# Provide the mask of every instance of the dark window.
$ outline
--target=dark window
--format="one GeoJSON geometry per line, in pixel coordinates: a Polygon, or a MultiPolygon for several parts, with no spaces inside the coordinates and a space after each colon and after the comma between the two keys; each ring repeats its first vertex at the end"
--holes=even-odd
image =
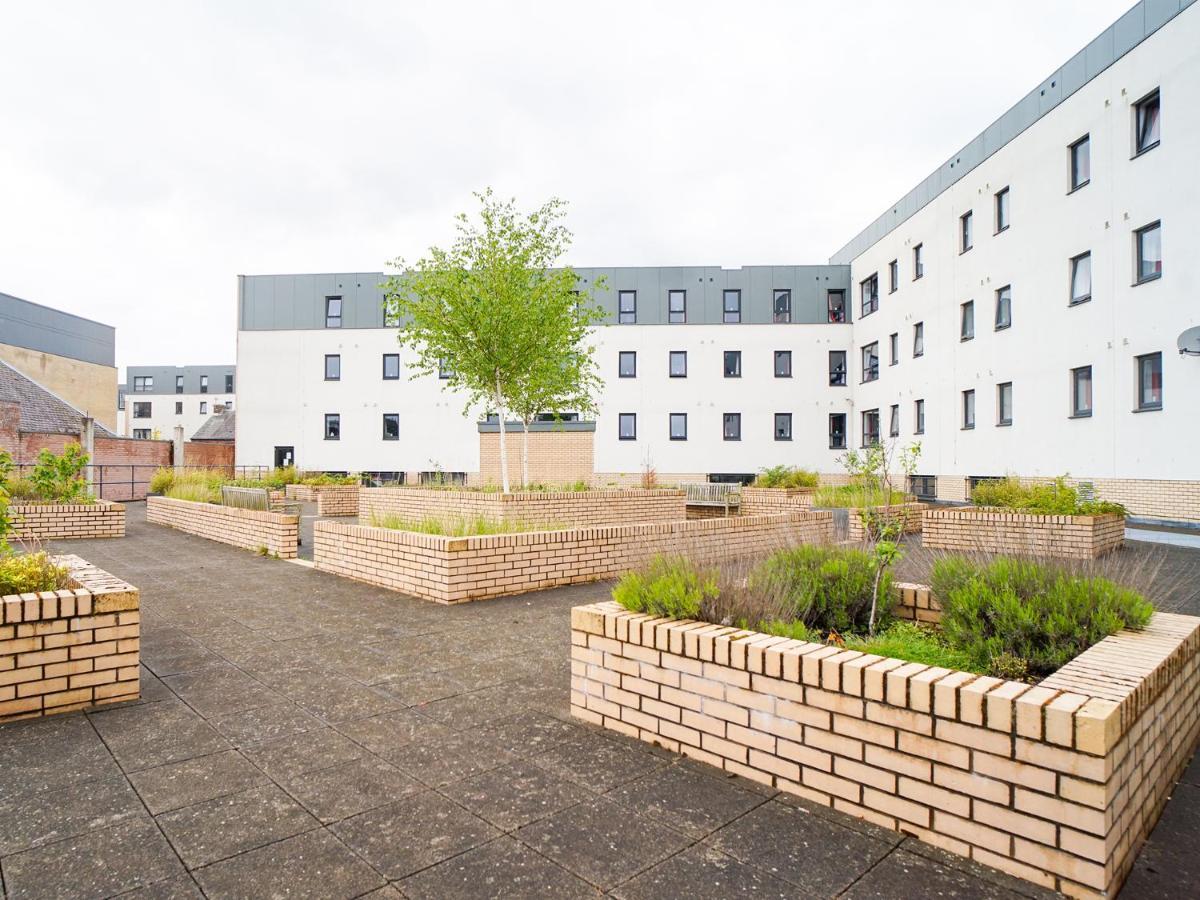
{"type": "Polygon", "coordinates": [[[922,278],[924,274],[923,251],[923,244],[918,244],[913,249],[913,256],[914,280],[922,278]]]}
{"type": "Polygon", "coordinates": [[[133,418],[150,418],[152,415],[152,404],[149,402],[133,402],[133,418]]]}
{"type": "Polygon", "coordinates": [[[340,355],[332,354],[327,354],[324,358],[325,362],[324,367],[324,379],[327,381],[335,381],[340,380],[341,369],[340,368],[340,355]]]}
{"type": "Polygon", "coordinates": [[[177,375],[175,381],[175,393],[180,394],[184,393],[184,375],[177,375]]]}
{"type": "Polygon", "coordinates": [[[962,429],[973,429],[975,426],[975,390],[967,390],[962,392],[962,429]]]}
{"type": "Polygon", "coordinates": [[[776,378],[788,378],[792,377],[792,355],[791,351],[774,351],[774,373],[776,378]]]}
{"type": "Polygon", "coordinates": [[[391,413],[382,415],[382,439],[386,441],[395,441],[399,439],[399,413],[391,413]]]}
{"type": "Polygon", "coordinates": [[[619,435],[619,440],[636,440],[637,433],[636,420],[636,414],[632,413],[620,413],[618,417],[619,435]]]}
{"type": "Polygon", "coordinates": [[[154,386],[152,376],[135,376],[134,381],[134,392],[153,392],[154,386]]]}
{"type": "Polygon", "coordinates": [[[669,438],[673,441],[683,441],[687,440],[687,413],[671,413],[669,416],[669,438]]]}
{"type": "Polygon", "coordinates": [[[879,444],[880,440],[880,414],[878,409],[869,410],[863,411],[861,415],[862,429],[862,447],[866,448],[879,444]]]}
{"type": "Polygon", "coordinates": [[[786,289],[775,289],[773,293],[773,322],[778,324],[791,322],[791,291],[786,289]]]}
{"type": "Polygon", "coordinates": [[[973,245],[973,211],[969,211],[960,217],[960,253],[965,252],[971,249],[973,245]]]}
{"type": "Polygon", "coordinates": [[[1008,229],[1010,222],[1010,189],[1005,187],[994,195],[995,231],[997,234],[1008,229]]]}
{"type": "Polygon", "coordinates": [[[877,380],[879,376],[878,342],[873,342],[862,347],[861,352],[862,375],[861,380],[863,383],[877,380]]]}
{"type": "Polygon", "coordinates": [[[961,304],[960,325],[960,340],[965,341],[973,339],[975,335],[974,324],[974,305],[972,300],[961,304]]]}
{"type": "Polygon", "coordinates": [[[914,358],[923,356],[924,352],[924,341],[923,322],[914,323],[913,330],[913,354],[914,358]]]}
{"type": "Polygon", "coordinates": [[[1141,283],[1161,277],[1162,269],[1161,226],[1159,222],[1155,222],[1135,231],[1135,238],[1137,266],[1136,273],[1136,283],[1141,283]]]}
{"type": "Polygon", "coordinates": [[[636,291],[618,291],[618,318],[619,324],[634,324],[637,320],[637,295],[636,291]]]}
{"type": "Polygon", "coordinates": [[[342,297],[338,296],[325,297],[325,328],[340,328],[342,324],[342,297]]]}
{"type": "Polygon", "coordinates": [[[148,440],[151,436],[151,429],[133,429],[133,438],[136,439],[148,440]]]}
{"type": "Polygon", "coordinates": [[[440,470],[433,471],[422,471],[418,473],[418,484],[425,485],[467,485],[467,474],[463,472],[451,472],[440,470]]]}
{"type": "Polygon", "coordinates": [[[399,354],[382,354],[382,378],[385,380],[398,380],[400,376],[399,354]]]}
{"type": "Polygon", "coordinates": [[[1070,298],[1069,305],[1076,305],[1090,300],[1092,291],[1091,262],[1091,253],[1087,252],[1075,257],[1070,260],[1070,298]]]}
{"type": "Polygon", "coordinates": [[[449,358],[444,357],[439,359],[439,366],[438,377],[442,380],[451,380],[454,374],[452,362],[449,358]]]}
{"type": "Polygon", "coordinates": [[[179,415],[183,414],[183,401],[175,401],[175,414],[179,415]]]}
{"type": "Polygon", "coordinates": [[[889,264],[889,293],[893,293],[898,290],[899,282],[898,260],[892,260],[889,264]]]}
{"type": "Polygon", "coordinates": [[[898,364],[899,360],[899,337],[898,333],[892,333],[889,337],[889,365],[893,366],[898,364]]]}
{"type": "Polygon", "coordinates": [[[208,389],[209,383],[207,375],[200,375],[200,389],[199,391],[202,395],[208,393],[208,389]]]}
{"type": "Polygon", "coordinates": [[[1090,182],[1090,137],[1086,135],[1070,146],[1069,150],[1070,168],[1070,187],[1072,191],[1081,188],[1090,182]]]}
{"type": "Polygon", "coordinates": [[[997,424],[1003,426],[1011,425],[1013,420],[1013,394],[1011,382],[1002,383],[997,386],[997,409],[998,413],[997,424]]]}
{"type": "Polygon", "coordinates": [[[723,413],[723,439],[727,441],[740,441],[741,435],[741,413],[723,413]]]}
{"type": "Polygon", "coordinates": [[[845,413],[829,414],[829,445],[830,449],[845,449],[847,445],[846,428],[846,420],[847,418],[845,413]]]}
{"type": "Polygon", "coordinates": [[[1092,415],[1093,410],[1092,387],[1092,366],[1086,366],[1071,369],[1072,401],[1072,417],[1087,417],[1092,415]]]}
{"type": "Polygon", "coordinates": [[[1138,410],[1144,410],[1162,409],[1162,352],[1151,353],[1136,357],[1138,390],[1138,410]]]}
{"type": "Polygon", "coordinates": [[[325,423],[324,440],[340,440],[340,414],[325,414],[325,423]]]}
{"type": "Polygon", "coordinates": [[[619,351],[618,358],[618,374],[620,378],[636,378],[636,351],[619,351]]]}
{"type": "Polygon", "coordinates": [[[726,350],[723,355],[724,377],[729,378],[737,378],[741,377],[741,351],[732,351],[726,350]]]}
{"type": "Polygon", "coordinates": [[[668,293],[668,321],[672,324],[681,324],[686,323],[687,319],[686,312],[686,291],[682,290],[670,290],[668,293]]]}
{"type": "Polygon", "coordinates": [[[843,323],[846,321],[845,310],[845,290],[828,290],[827,295],[828,321],[831,323],[843,323]]]}
{"type": "Polygon", "coordinates": [[[669,351],[669,376],[672,378],[683,378],[687,376],[687,351],[669,351]]]}
{"type": "Polygon", "coordinates": [[[925,399],[919,399],[914,402],[914,434],[923,434],[925,430],[925,399]]]}
{"type": "Polygon", "coordinates": [[[208,405],[207,401],[201,401],[199,404],[199,413],[207,415],[208,411],[208,405]]]}
{"type": "Polygon", "coordinates": [[[124,411],[126,407],[126,396],[125,392],[118,392],[118,403],[117,407],[119,411],[124,411]]]}
{"type": "Polygon", "coordinates": [[[896,438],[900,433],[900,418],[899,405],[892,405],[890,408],[890,420],[889,435],[896,438]]]}
{"type": "Polygon", "coordinates": [[[774,436],[776,441],[790,441],[792,438],[792,413],[776,413],[774,417],[774,436]]]}
{"type": "Polygon", "coordinates": [[[911,475],[908,480],[908,490],[919,499],[924,500],[935,500],[937,495],[936,484],[936,476],[922,475],[911,475]]]}
{"type": "Polygon", "coordinates": [[[1149,150],[1158,145],[1160,141],[1160,96],[1157,89],[1136,104],[1134,120],[1135,132],[1135,153],[1139,154],[1149,150]]]}
{"type": "Polygon", "coordinates": [[[723,290],[723,321],[726,323],[741,323],[741,290],[723,290]]]}
{"type": "Polygon", "coordinates": [[[997,290],[995,294],[995,330],[1001,330],[1010,327],[1012,323],[1011,296],[1011,286],[1006,286],[997,290]]]}
{"type": "Polygon", "coordinates": [[[225,374],[225,393],[234,393],[234,378],[233,374],[225,374]]]}
{"type": "Polygon", "coordinates": [[[839,350],[837,351],[829,351],[828,355],[829,367],[829,384],[832,386],[845,386],[847,383],[847,355],[846,351],[839,350]]]}
{"type": "Polygon", "coordinates": [[[861,315],[864,317],[878,310],[878,278],[877,274],[873,274],[860,283],[860,299],[861,315]]]}

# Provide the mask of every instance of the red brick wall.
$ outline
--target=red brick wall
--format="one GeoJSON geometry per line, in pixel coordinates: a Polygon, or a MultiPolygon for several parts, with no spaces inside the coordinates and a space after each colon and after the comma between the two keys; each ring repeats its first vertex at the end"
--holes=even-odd
{"type": "Polygon", "coordinates": [[[233,441],[193,441],[184,443],[184,466],[227,469],[231,475],[233,471],[235,446],[233,441]]]}
{"type": "Polygon", "coordinates": [[[20,405],[11,401],[0,401],[0,449],[8,452],[15,457],[18,451],[18,433],[20,421],[20,405]]]}
{"type": "MultiPolygon", "coordinates": [[[[95,441],[92,475],[102,499],[115,500],[139,500],[145,498],[149,480],[157,467],[172,465],[172,444],[168,441],[139,440],[128,438],[96,436],[95,441]]],[[[29,432],[20,432],[13,461],[26,467],[34,464],[43,448],[59,454],[68,444],[80,444],[76,435],[29,432]]],[[[0,409],[0,447],[4,447],[4,411],[0,409]]]]}

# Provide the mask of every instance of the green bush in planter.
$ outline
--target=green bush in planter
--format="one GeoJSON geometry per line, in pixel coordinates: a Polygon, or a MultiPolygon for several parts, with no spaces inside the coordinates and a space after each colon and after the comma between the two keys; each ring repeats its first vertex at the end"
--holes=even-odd
{"type": "Polygon", "coordinates": [[[719,594],[715,573],[697,568],[691,561],[681,557],[655,556],[646,568],[628,573],[619,580],[613,590],[613,599],[631,611],[659,616],[690,619],[701,618],[706,602],[714,600],[719,594]]]}
{"type": "MultiPolygon", "coordinates": [[[[831,631],[867,633],[877,561],[869,554],[859,550],[801,545],[773,553],[750,574],[748,585],[751,593],[773,598],[784,619],[803,623],[809,629],[825,634],[831,631]]],[[[886,570],[880,579],[879,596],[891,598],[893,577],[886,570]]],[[[883,627],[890,614],[890,603],[884,603],[876,613],[876,626],[883,627]]]]}

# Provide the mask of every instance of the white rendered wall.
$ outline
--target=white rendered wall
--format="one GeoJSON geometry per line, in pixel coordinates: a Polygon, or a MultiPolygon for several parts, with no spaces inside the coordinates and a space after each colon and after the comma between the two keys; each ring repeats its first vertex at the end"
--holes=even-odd
{"type": "Polygon", "coordinates": [[[237,412],[237,394],[220,393],[194,394],[174,394],[135,393],[131,391],[126,394],[126,408],[123,413],[125,434],[132,437],[135,429],[150,429],[152,439],[158,431],[157,437],[164,440],[173,440],[175,426],[183,426],[185,440],[190,440],[193,434],[214,414],[216,405],[232,405],[237,412]],[[148,418],[138,418],[134,416],[134,404],[150,402],[152,415],[148,418]],[[183,412],[176,415],[175,410],[178,402],[183,403],[183,412]],[[207,412],[200,413],[200,403],[205,403],[207,412]]]}

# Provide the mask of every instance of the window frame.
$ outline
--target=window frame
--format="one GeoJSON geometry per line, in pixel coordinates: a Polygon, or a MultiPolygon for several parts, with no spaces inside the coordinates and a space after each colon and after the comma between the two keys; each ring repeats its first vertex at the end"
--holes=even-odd
{"type": "Polygon", "coordinates": [[[140,440],[147,440],[151,439],[152,429],[140,429],[136,428],[132,429],[133,439],[140,440]]]}
{"type": "Polygon", "coordinates": [[[399,421],[400,417],[399,413],[383,413],[381,418],[382,430],[381,440],[386,441],[399,441],[400,422],[399,421]],[[388,435],[388,419],[394,419],[396,428],[394,437],[388,435]]]}
{"type": "Polygon", "coordinates": [[[894,366],[898,365],[900,360],[899,343],[899,332],[894,332],[889,335],[889,366],[894,366]]]}
{"type": "Polygon", "coordinates": [[[791,289],[774,288],[772,292],[772,320],[773,324],[790,324],[792,320],[792,293],[791,289]],[[781,314],[779,307],[781,297],[785,302],[785,311],[781,314]]]}
{"type": "Polygon", "coordinates": [[[669,289],[667,310],[668,316],[668,324],[687,324],[687,291],[684,289],[669,289]],[[675,311],[673,302],[677,296],[681,298],[681,308],[675,311]],[[678,319],[674,318],[679,315],[678,319]]]}
{"type": "Polygon", "coordinates": [[[617,314],[618,324],[624,325],[631,324],[637,324],[637,290],[619,290],[618,295],[617,314]],[[632,307],[629,311],[625,309],[625,301],[629,297],[632,301],[632,307]]]}
{"type": "Polygon", "coordinates": [[[234,374],[225,374],[225,393],[234,393],[234,374]]]}
{"type": "Polygon", "coordinates": [[[898,259],[894,259],[888,263],[889,275],[889,294],[893,294],[898,291],[899,283],[899,272],[898,259]]]}
{"type": "Polygon", "coordinates": [[[923,242],[915,245],[912,250],[913,267],[914,271],[913,277],[913,281],[919,280],[924,277],[923,242]]]}
{"type": "Polygon", "coordinates": [[[925,398],[914,399],[914,429],[913,434],[916,435],[924,434],[925,430],[925,398]]]}
{"type": "Polygon", "coordinates": [[[341,354],[324,354],[324,382],[341,381],[341,354]],[[330,376],[330,364],[331,360],[336,360],[337,371],[335,375],[330,376]]]}
{"type": "Polygon", "coordinates": [[[1070,408],[1071,412],[1069,418],[1074,419],[1089,418],[1093,416],[1094,410],[1094,387],[1093,366],[1088,365],[1071,368],[1069,373],[1070,397],[1070,408]],[[1088,405],[1085,409],[1078,404],[1080,375],[1085,372],[1088,384],[1088,405]]]}
{"type": "Polygon", "coordinates": [[[879,305],[878,273],[875,272],[860,282],[860,320],[878,311],[879,305]],[[868,285],[872,287],[868,294],[868,285]]]}
{"type": "Polygon", "coordinates": [[[618,441],[637,441],[637,414],[624,412],[618,414],[618,441]],[[632,425],[632,433],[626,437],[623,426],[627,419],[632,425]]]}
{"type": "Polygon", "coordinates": [[[204,415],[208,415],[208,401],[199,401],[199,414],[204,415]]]}
{"type": "Polygon", "coordinates": [[[325,329],[340,329],[343,323],[344,309],[344,301],[342,295],[327,295],[325,298],[325,329]],[[333,315],[332,311],[336,302],[337,315],[333,315]]]}
{"type": "Polygon", "coordinates": [[[1160,279],[1163,273],[1163,261],[1161,228],[1161,220],[1156,220],[1140,228],[1134,230],[1134,258],[1135,276],[1134,287],[1160,279]],[[1159,256],[1157,269],[1149,275],[1142,276],[1143,263],[1144,241],[1146,234],[1153,231],[1157,233],[1158,247],[1159,256]]]}
{"type": "Polygon", "coordinates": [[[738,350],[725,350],[723,353],[723,376],[726,378],[742,378],[742,351],[738,350]],[[736,359],[736,372],[730,375],[729,368],[729,359],[736,359]]]}
{"type": "Polygon", "coordinates": [[[740,324],[742,321],[742,293],[741,289],[727,289],[722,289],[722,324],[740,324]],[[731,294],[736,301],[736,309],[730,310],[728,302],[731,294]],[[736,318],[729,318],[732,316],[736,316],[736,318]]]}
{"type": "Polygon", "coordinates": [[[1156,87],[1145,95],[1139,100],[1132,104],[1133,116],[1133,154],[1130,159],[1135,159],[1149,152],[1159,146],[1161,142],[1161,88],[1156,87]],[[1152,101],[1156,107],[1155,120],[1155,130],[1159,136],[1149,143],[1142,145],[1142,121],[1143,111],[1152,101]]]}
{"type": "Polygon", "coordinates": [[[861,436],[860,441],[860,449],[866,449],[881,443],[881,425],[880,412],[878,408],[863,410],[860,415],[861,436]],[[868,429],[868,421],[872,417],[874,422],[874,430],[868,429]],[[874,433],[874,441],[867,440],[874,433]]]}
{"type": "Polygon", "coordinates": [[[775,378],[793,378],[792,363],[792,350],[775,350],[773,353],[773,369],[775,378]],[[781,360],[786,360],[786,371],[781,374],[780,369],[780,364],[781,360]]]}
{"type": "Polygon", "coordinates": [[[439,358],[438,375],[438,380],[451,380],[453,377],[453,371],[452,364],[449,358],[439,358]]]}
{"type": "Polygon", "coordinates": [[[329,441],[340,441],[340,413],[326,413],[324,416],[324,440],[329,441]],[[330,426],[333,423],[336,434],[332,436],[330,426]]]}
{"type": "Polygon", "coordinates": [[[879,380],[879,361],[878,340],[860,346],[861,385],[879,380]],[[873,366],[868,361],[872,356],[874,360],[873,366]],[[871,348],[875,348],[872,353],[868,354],[871,348]]]}
{"type": "Polygon", "coordinates": [[[669,416],[668,429],[670,441],[687,441],[688,437],[688,417],[686,412],[683,413],[673,412],[668,414],[669,416]],[[677,436],[675,432],[675,425],[677,420],[682,420],[682,436],[677,436]]]}
{"type": "Polygon", "coordinates": [[[900,409],[899,404],[891,404],[889,412],[889,437],[898,437],[900,434],[900,409]]]}
{"type": "Polygon", "coordinates": [[[975,389],[966,389],[961,392],[961,430],[974,430],[976,426],[976,393],[975,389]]]}
{"type": "Polygon", "coordinates": [[[775,441],[793,441],[793,414],[789,412],[785,413],[778,413],[774,413],[773,422],[774,428],[773,433],[775,441]],[[786,436],[781,436],[780,429],[780,425],[781,421],[786,422],[786,436]]]}
{"type": "Polygon", "coordinates": [[[969,251],[973,248],[973,208],[960,216],[959,239],[959,256],[969,251]]]}
{"type": "Polygon", "coordinates": [[[1010,187],[1006,186],[994,194],[994,234],[997,235],[1009,229],[1011,223],[1010,194],[1010,187]]]}
{"type": "Polygon", "coordinates": [[[1011,283],[996,289],[994,293],[995,302],[994,331],[1006,330],[1012,326],[1012,298],[1011,283]],[[1007,321],[1001,322],[1001,309],[1006,309],[1007,315],[1007,321]]]}
{"type": "Polygon", "coordinates": [[[175,394],[184,394],[184,375],[175,375],[175,394]]]}
{"type": "Polygon", "coordinates": [[[1163,409],[1163,383],[1164,379],[1163,364],[1163,354],[1160,350],[1135,356],[1136,390],[1136,401],[1135,412],[1157,411],[1163,409]],[[1146,388],[1144,363],[1157,360],[1158,392],[1158,401],[1148,403],[1144,401],[1146,388]]]}
{"type": "Polygon", "coordinates": [[[133,393],[153,393],[154,389],[153,376],[135,376],[133,382],[133,393]]]}
{"type": "Polygon", "coordinates": [[[918,358],[923,357],[925,353],[924,330],[924,320],[913,324],[913,358],[918,358]]]}
{"type": "Polygon", "coordinates": [[[208,394],[209,381],[207,375],[200,375],[199,382],[199,394],[208,394]]]}
{"type": "Polygon", "coordinates": [[[975,339],[975,327],[974,304],[973,299],[960,304],[960,342],[966,342],[975,339]],[[970,331],[967,330],[968,318],[970,325],[970,331]]]}
{"type": "Polygon", "coordinates": [[[132,405],[133,407],[131,414],[131,419],[148,419],[153,417],[152,406],[152,401],[134,401],[132,405]],[[145,408],[139,412],[139,407],[145,408]]]}
{"type": "Polygon", "coordinates": [[[838,450],[843,450],[848,449],[849,436],[848,435],[848,413],[830,413],[828,417],[828,437],[829,449],[838,450]],[[841,439],[840,443],[835,443],[834,438],[835,433],[834,426],[835,420],[841,420],[841,439]]]}
{"type": "Polygon", "coordinates": [[[1092,300],[1092,267],[1091,262],[1092,252],[1089,250],[1070,258],[1069,263],[1069,296],[1068,307],[1079,306],[1092,300]],[[1079,264],[1083,260],[1087,260],[1088,293],[1079,297],[1075,296],[1076,271],[1079,264]]]}
{"type": "Polygon", "coordinates": [[[669,378],[687,378],[688,370],[688,363],[687,359],[688,355],[686,350],[669,350],[668,371],[669,378]],[[676,373],[675,368],[675,363],[677,359],[682,360],[682,373],[676,373]]]}
{"type": "Polygon", "coordinates": [[[618,378],[626,378],[635,379],[637,376],[637,351],[618,351],[618,378]],[[623,362],[627,356],[632,360],[632,372],[626,375],[623,370],[623,362]]]}
{"type": "Polygon", "coordinates": [[[183,415],[184,411],[183,406],[184,406],[183,401],[175,401],[175,415],[183,415]]]}
{"type": "Polygon", "coordinates": [[[832,324],[843,324],[847,322],[846,289],[829,289],[826,291],[827,305],[827,314],[828,322],[832,324]],[[834,300],[836,299],[840,300],[840,309],[835,313],[834,300]]]}
{"type": "Polygon", "coordinates": [[[1013,424],[1013,383],[1010,381],[997,384],[997,396],[996,400],[997,412],[996,427],[1007,427],[1013,424]],[[1007,388],[1007,417],[1005,413],[1006,402],[1004,398],[1007,388]]]}
{"type": "Polygon", "coordinates": [[[830,350],[828,353],[829,386],[844,387],[848,387],[848,351],[844,350],[830,350]],[[840,354],[841,358],[841,371],[839,376],[834,367],[834,354],[840,354]],[[840,381],[835,379],[840,377],[840,381]]]}
{"type": "Polygon", "coordinates": [[[381,374],[383,380],[400,380],[400,355],[397,353],[384,353],[381,360],[382,366],[381,374]],[[395,360],[395,375],[388,375],[388,363],[389,359],[395,360]]]}
{"type": "Polygon", "coordinates": [[[722,437],[723,441],[739,442],[742,438],[741,418],[742,414],[738,412],[722,413],[722,437]],[[737,433],[730,437],[730,423],[735,426],[734,431],[737,433]]]}
{"type": "Polygon", "coordinates": [[[1079,138],[1068,146],[1068,156],[1069,160],[1068,169],[1068,194],[1073,193],[1090,184],[1091,178],[1090,131],[1079,138]],[[1085,148],[1087,174],[1082,180],[1077,178],[1081,148],[1085,148]]]}

